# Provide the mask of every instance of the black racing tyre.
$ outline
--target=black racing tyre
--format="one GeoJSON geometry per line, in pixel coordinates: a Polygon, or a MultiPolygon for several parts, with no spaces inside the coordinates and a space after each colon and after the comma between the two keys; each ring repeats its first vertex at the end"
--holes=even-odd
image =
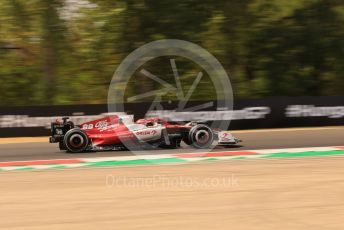
{"type": "Polygon", "coordinates": [[[189,133],[189,140],[191,143],[191,144],[193,147],[202,149],[205,148],[209,148],[212,144],[214,140],[214,134],[211,128],[206,125],[202,124],[198,124],[191,128],[190,132],[189,133]]]}
{"type": "Polygon", "coordinates": [[[68,151],[73,153],[77,153],[85,151],[89,143],[89,140],[87,136],[84,131],[83,131],[78,128],[75,128],[70,130],[65,134],[64,139],[64,145],[68,151]]]}

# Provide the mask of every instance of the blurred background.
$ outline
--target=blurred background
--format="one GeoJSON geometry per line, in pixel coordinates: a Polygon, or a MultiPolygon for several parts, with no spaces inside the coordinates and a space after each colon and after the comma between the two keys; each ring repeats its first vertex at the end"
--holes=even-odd
{"type": "MultiPolygon", "coordinates": [[[[187,40],[202,46],[214,55],[222,64],[231,76],[235,97],[241,99],[277,96],[333,96],[343,94],[344,80],[344,2],[340,0],[224,0],[167,0],[161,1],[143,0],[0,0],[0,106],[19,105],[61,105],[106,103],[108,87],[114,72],[121,61],[131,52],[142,45],[154,40],[170,38],[187,40]]],[[[193,100],[201,100],[212,97],[212,90],[203,89],[193,100]]],[[[135,93],[135,82],[131,82],[128,87],[128,96],[135,93]]],[[[142,81],[141,87],[154,87],[150,83],[142,81]]],[[[163,66],[155,65],[156,71],[163,72],[163,66]]],[[[189,77],[195,75],[185,73],[186,88],[189,77]]]]}

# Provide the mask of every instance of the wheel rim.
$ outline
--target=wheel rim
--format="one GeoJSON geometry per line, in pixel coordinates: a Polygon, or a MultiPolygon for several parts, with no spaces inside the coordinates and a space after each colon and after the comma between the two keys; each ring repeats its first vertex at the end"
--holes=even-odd
{"type": "Polygon", "coordinates": [[[84,142],[84,138],[79,134],[74,134],[70,137],[69,142],[69,144],[74,148],[79,148],[83,146],[84,142]]]}
{"type": "Polygon", "coordinates": [[[195,136],[196,142],[200,144],[204,144],[208,143],[208,142],[210,138],[210,137],[209,133],[205,130],[198,130],[200,131],[196,132],[195,136]]]}

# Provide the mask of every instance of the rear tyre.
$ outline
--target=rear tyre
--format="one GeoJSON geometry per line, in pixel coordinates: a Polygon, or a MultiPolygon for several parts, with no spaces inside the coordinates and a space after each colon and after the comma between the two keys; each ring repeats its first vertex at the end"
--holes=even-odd
{"type": "Polygon", "coordinates": [[[196,148],[204,149],[205,148],[209,148],[212,144],[214,140],[214,134],[211,128],[206,125],[202,124],[195,125],[197,126],[192,127],[189,133],[189,140],[192,146],[196,148]]]}
{"type": "Polygon", "coordinates": [[[73,153],[77,153],[85,151],[88,146],[89,142],[87,135],[81,130],[77,128],[75,128],[70,130],[65,134],[64,139],[64,145],[68,151],[73,153]]]}

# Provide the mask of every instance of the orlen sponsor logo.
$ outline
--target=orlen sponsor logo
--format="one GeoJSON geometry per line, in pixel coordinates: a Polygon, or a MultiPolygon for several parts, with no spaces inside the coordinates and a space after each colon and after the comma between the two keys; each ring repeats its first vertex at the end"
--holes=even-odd
{"type": "Polygon", "coordinates": [[[141,136],[146,135],[153,135],[157,134],[157,131],[155,130],[151,130],[147,131],[139,131],[134,134],[141,136]]]}

